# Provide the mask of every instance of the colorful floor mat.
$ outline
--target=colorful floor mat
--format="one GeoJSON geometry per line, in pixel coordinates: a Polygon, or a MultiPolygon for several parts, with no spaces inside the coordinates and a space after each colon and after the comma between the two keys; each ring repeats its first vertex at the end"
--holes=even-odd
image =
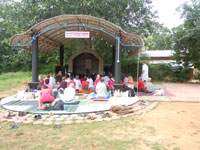
{"type": "Polygon", "coordinates": [[[32,105],[38,104],[38,101],[34,100],[26,101],[17,100],[12,101],[4,104],[2,104],[6,106],[11,105],[21,106],[32,105]]]}

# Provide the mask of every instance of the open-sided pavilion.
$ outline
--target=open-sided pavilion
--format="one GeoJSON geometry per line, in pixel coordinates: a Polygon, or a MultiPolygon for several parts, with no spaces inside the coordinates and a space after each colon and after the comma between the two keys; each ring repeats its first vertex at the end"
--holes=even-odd
{"type": "Polygon", "coordinates": [[[25,49],[32,51],[32,85],[38,85],[38,53],[48,53],[58,47],[60,47],[60,62],[63,66],[64,52],[64,43],[69,39],[65,37],[65,31],[86,31],[90,32],[90,37],[98,38],[102,38],[109,42],[113,45],[115,45],[114,50],[114,72],[116,84],[120,84],[121,72],[121,49],[130,50],[135,54],[143,49],[144,43],[141,37],[137,35],[128,33],[123,30],[118,26],[106,20],[87,15],[62,15],[54,17],[42,21],[38,23],[22,34],[17,34],[12,37],[10,41],[10,46],[25,49]]]}

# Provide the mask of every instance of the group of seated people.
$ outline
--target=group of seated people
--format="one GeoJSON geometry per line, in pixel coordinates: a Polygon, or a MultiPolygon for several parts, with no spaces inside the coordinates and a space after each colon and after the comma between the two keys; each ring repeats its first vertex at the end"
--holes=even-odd
{"type": "MultiPolygon", "coordinates": [[[[40,103],[44,104],[45,103],[52,103],[55,99],[59,92],[62,96],[59,98],[65,103],[78,101],[78,99],[76,95],[76,93],[81,93],[88,94],[92,92],[96,93],[95,97],[100,98],[104,98],[106,97],[108,93],[113,95],[115,79],[110,75],[105,74],[104,76],[96,75],[95,79],[93,79],[90,75],[86,76],[84,76],[80,78],[79,75],[75,75],[74,79],[74,75],[66,74],[64,77],[60,72],[57,76],[61,76],[61,81],[56,81],[56,76],[51,73],[45,77],[41,75],[39,76],[40,86],[39,86],[41,90],[40,95],[40,103]]],[[[139,80],[138,85],[135,84],[132,76],[125,76],[122,82],[121,80],[121,84],[122,83],[126,86],[134,90],[137,90],[143,92],[148,93],[152,92],[153,88],[149,78],[147,82],[143,82],[141,78],[139,78],[139,80]]]]}
{"type": "Polygon", "coordinates": [[[95,91],[97,99],[98,98],[105,98],[109,90],[114,90],[113,85],[115,82],[111,75],[102,77],[99,75],[96,76],[95,80],[92,79],[90,75],[79,78],[79,75],[75,75],[75,79],[73,75],[67,74],[65,76],[61,76],[62,80],[60,82],[56,81],[56,76],[51,73],[45,77],[42,75],[39,76],[39,80],[40,84],[38,88],[39,89],[41,89],[40,96],[40,103],[43,104],[48,103],[52,103],[55,99],[58,93],[60,93],[60,98],[64,103],[73,102],[77,101],[78,99],[76,95],[76,93],[81,93],[88,94],[95,91]]]}
{"type": "Polygon", "coordinates": [[[135,84],[133,80],[133,77],[131,76],[127,76],[125,75],[124,77],[123,84],[129,87],[130,88],[135,90],[136,91],[147,93],[152,93],[153,91],[153,84],[151,82],[151,78],[148,78],[147,81],[142,81],[142,77],[139,77],[139,81],[138,84],[135,84]]]}

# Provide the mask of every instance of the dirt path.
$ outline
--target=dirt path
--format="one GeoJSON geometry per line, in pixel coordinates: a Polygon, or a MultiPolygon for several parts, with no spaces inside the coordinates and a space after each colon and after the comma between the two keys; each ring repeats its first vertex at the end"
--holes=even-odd
{"type": "Polygon", "coordinates": [[[173,144],[173,143],[181,150],[200,150],[200,118],[199,120],[200,112],[200,103],[194,103],[172,102],[170,103],[166,102],[162,102],[164,103],[160,103],[158,107],[154,110],[148,113],[142,115],[141,118],[142,122],[138,123],[144,126],[151,126],[155,129],[157,134],[156,137],[159,137],[160,140],[164,140],[169,143],[173,144]]]}

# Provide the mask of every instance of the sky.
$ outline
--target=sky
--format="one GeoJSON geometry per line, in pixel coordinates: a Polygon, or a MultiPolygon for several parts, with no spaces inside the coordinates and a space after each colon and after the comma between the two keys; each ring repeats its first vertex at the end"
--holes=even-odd
{"type": "Polygon", "coordinates": [[[190,1],[188,0],[152,0],[153,4],[153,10],[157,10],[158,13],[157,14],[159,18],[158,19],[159,22],[170,29],[174,27],[178,27],[177,26],[183,23],[183,20],[180,19],[181,15],[180,13],[176,11],[177,6],[178,7],[182,4],[187,1],[190,1]]]}

